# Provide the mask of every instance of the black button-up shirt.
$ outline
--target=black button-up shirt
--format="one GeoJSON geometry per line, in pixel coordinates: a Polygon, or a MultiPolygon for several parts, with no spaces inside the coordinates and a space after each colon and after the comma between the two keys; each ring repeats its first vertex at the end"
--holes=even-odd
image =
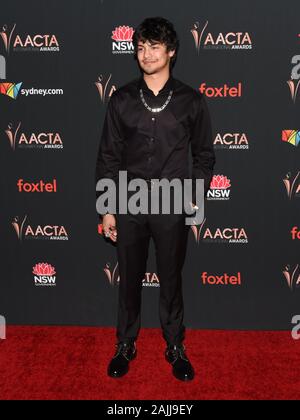
{"type": "Polygon", "coordinates": [[[168,80],[157,96],[149,89],[143,77],[138,78],[116,90],[112,95],[108,103],[97,160],[96,171],[96,182],[102,178],[114,179],[117,183],[119,170],[128,170],[128,178],[141,178],[145,179],[158,178],[181,178],[204,179],[204,189],[206,193],[210,185],[215,159],[210,118],[207,106],[203,95],[170,75],[168,80]],[[173,94],[169,103],[161,112],[154,113],[147,109],[140,98],[140,89],[142,89],[145,101],[152,108],[161,107],[167,99],[172,88],[173,94]],[[190,176],[188,163],[189,147],[191,145],[192,159],[192,173],[190,176]]]}

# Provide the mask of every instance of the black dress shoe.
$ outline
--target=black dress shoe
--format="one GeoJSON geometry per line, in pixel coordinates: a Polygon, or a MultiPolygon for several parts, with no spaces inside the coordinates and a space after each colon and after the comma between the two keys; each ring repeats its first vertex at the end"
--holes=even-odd
{"type": "Polygon", "coordinates": [[[135,343],[119,342],[121,343],[116,344],[116,352],[114,356],[109,364],[108,369],[108,375],[111,377],[116,378],[124,376],[128,372],[129,368],[129,363],[136,357],[137,351],[135,343]]]}
{"type": "Polygon", "coordinates": [[[178,345],[168,345],[165,354],[166,359],[173,367],[173,375],[178,379],[182,381],[188,381],[193,380],[195,375],[194,370],[192,366],[185,353],[185,348],[183,344],[178,345]]]}

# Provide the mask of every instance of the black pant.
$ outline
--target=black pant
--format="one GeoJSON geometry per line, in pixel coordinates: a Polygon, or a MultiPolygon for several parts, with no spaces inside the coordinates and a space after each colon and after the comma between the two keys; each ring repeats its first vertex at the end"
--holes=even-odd
{"type": "Polygon", "coordinates": [[[164,339],[170,344],[179,344],[184,340],[185,328],[183,324],[184,310],[182,291],[182,278],[181,274],[186,254],[189,226],[185,224],[185,214],[174,214],[171,209],[171,214],[136,214],[116,215],[117,233],[117,250],[120,280],[119,287],[119,300],[117,334],[118,341],[131,342],[137,339],[141,324],[141,303],[142,283],[146,270],[150,237],[154,240],[156,254],[157,272],[160,283],[159,314],[164,339]]]}

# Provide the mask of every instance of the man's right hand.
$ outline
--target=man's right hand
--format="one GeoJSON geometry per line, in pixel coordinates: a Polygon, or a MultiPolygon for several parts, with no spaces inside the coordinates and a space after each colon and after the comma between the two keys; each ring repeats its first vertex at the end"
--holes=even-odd
{"type": "Polygon", "coordinates": [[[107,239],[111,239],[114,243],[115,242],[117,241],[117,237],[116,220],[114,215],[109,214],[105,214],[102,218],[103,233],[104,235],[107,239]],[[106,234],[109,234],[109,236],[106,236],[106,234]]]}

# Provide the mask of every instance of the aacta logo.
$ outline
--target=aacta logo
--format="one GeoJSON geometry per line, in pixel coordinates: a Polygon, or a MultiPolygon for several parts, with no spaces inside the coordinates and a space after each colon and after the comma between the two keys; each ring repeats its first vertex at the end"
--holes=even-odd
{"type": "Polygon", "coordinates": [[[112,35],[111,37],[113,41],[112,44],[112,52],[115,54],[133,54],[134,52],[134,47],[132,42],[132,38],[134,33],[134,29],[132,27],[126,26],[120,26],[115,28],[116,29],[112,31],[112,35]]]}
{"type": "Polygon", "coordinates": [[[288,172],[286,176],[283,180],[284,186],[285,184],[287,194],[290,200],[294,198],[300,198],[300,170],[296,175],[295,177],[291,176],[291,172],[288,172]]]}
{"type": "Polygon", "coordinates": [[[24,182],[24,180],[20,178],[17,182],[17,184],[18,192],[33,193],[31,192],[44,193],[44,192],[51,193],[56,193],[57,191],[57,183],[56,179],[52,179],[54,181],[45,183],[43,180],[38,181],[40,182],[34,183],[24,182]]]}
{"type": "Polygon", "coordinates": [[[242,244],[248,243],[248,238],[244,228],[231,228],[227,227],[229,228],[218,228],[214,230],[207,228],[204,233],[203,236],[203,241],[208,243],[212,242],[225,243],[244,243],[242,244]]]}
{"type": "Polygon", "coordinates": [[[229,285],[236,286],[241,286],[242,282],[241,281],[241,273],[239,272],[235,275],[229,275],[225,272],[224,274],[219,276],[215,275],[209,275],[207,272],[203,272],[201,276],[202,284],[205,285],[214,285],[225,286],[229,285]]]}
{"type": "Polygon", "coordinates": [[[56,286],[56,278],[55,273],[56,275],[55,268],[53,267],[47,263],[37,263],[33,268],[35,286],[46,286],[51,287],[56,286]]]}
{"type": "Polygon", "coordinates": [[[293,65],[291,73],[291,78],[287,82],[290,92],[291,98],[295,104],[298,94],[299,87],[300,83],[300,55],[296,55],[292,57],[291,64],[293,65]]]}
{"type": "Polygon", "coordinates": [[[59,44],[57,39],[55,35],[51,34],[46,34],[26,35],[24,36],[20,35],[16,35],[12,40],[16,26],[15,24],[9,31],[8,25],[4,25],[0,34],[6,50],[8,54],[12,46],[13,52],[22,51],[29,51],[33,52],[37,51],[46,52],[55,52],[59,51],[59,44]]]}
{"type": "Polygon", "coordinates": [[[106,80],[101,74],[98,78],[98,80],[95,84],[99,93],[102,103],[104,103],[109,100],[113,93],[116,89],[116,85],[111,85],[111,79],[112,75],[110,74],[108,78],[106,80]]]}
{"type": "Polygon", "coordinates": [[[298,146],[300,142],[300,131],[298,130],[283,130],[282,133],[282,141],[283,141],[290,144],[294,146],[298,146]]]}
{"type": "Polygon", "coordinates": [[[60,225],[49,225],[41,226],[42,225],[33,226],[28,224],[25,228],[25,223],[27,219],[27,215],[22,219],[17,216],[13,218],[12,225],[20,242],[24,239],[43,240],[68,240],[69,238],[65,227],[60,225]]]}
{"type": "Polygon", "coordinates": [[[215,97],[213,98],[241,97],[242,95],[242,84],[240,81],[237,86],[238,87],[231,87],[226,84],[220,87],[208,87],[207,88],[206,83],[202,83],[199,88],[200,93],[204,94],[209,98],[215,97]]]}
{"type": "Polygon", "coordinates": [[[7,25],[5,24],[0,32],[0,35],[4,44],[5,49],[8,54],[10,50],[12,37],[16,26],[16,24],[9,30],[7,25]]]}
{"type": "Polygon", "coordinates": [[[217,149],[237,149],[235,150],[244,149],[249,149],[249,144],[247,136],[245,133],[226,133],[222,135],[222,134],[218,133],[215,138],[214,141],[214,148],[217,149]]]}
{"type": "Polygon", "coordinates": [[[298,264],[294,267],[289,266],[291,265],[287,265],[283,271],[283,274],[290,289],[293,291],[300,286],[300,279],[299,264],[298,264]]]}
{"type": "Polygon", "coordinates": [[[12,150],[16,150],[16,144],[18,148],[35,149],[63,149],[63,143],[61,137],[59,133],[44,133],[46,132],[38,133],[34,133],[28,134],[23,132],[19,133],[21,122],[19,122],[15,129],[12,123],[8,124],[7,128],[5,132],[9,141],[12,150]]]}
{"type": "Polygon", "coordinates": [[[205,33],[208,25],[208,20],[202,28],[199,23],[200,22],[196,22],[191,30],[192,35],[194,39],[196,49],[199,54],[200,48],[207,49],[217,49],[238,50],[252,49],[252,41],[249,32],[237,32],[219,33],[214,36],[211,32],[205,33]]]}
{"type": "Polygon", "coordinates": [[[20,90],[22,85],[22,82],[18,83],[14,83],[4,82],[2,83],[0,83],[0,94],[6,95],[12,99],[17,99],[20,90]]]}
{"type": "Polygon", "coordinates": [[[191,228],[196,242],[198,245],[201,239],[205,243],[229,243],[227,244],[234,243],[243,244],[248,243],[248,237],[246,232],[244,228],[222,228],[224,229],[218,228],[214,230],[208,228],[204,229],[204,225],[207,219],[204,219],[202,223],[196,226],[192,224],[191,228]]]}
{"type": "Polygon", "coordinates": [[[291,234],[292,240],[300,240],[300,231],[298,227],[296,226],[294,226],[291,231],[291,234]]]}
{"type": "Polygon", "coordinates": [[[213,177],[210,185],[210,189],[207,194],[207,199],[210,200],[229,200],[230,196],[230,190],[231,184],[230,179],[223,175],[214,175],[213,177]]]}
{"type": "MultiPolygon", "coordinates": [[[[113,267],[112,268],[110,263],[106,263],[105,267],[103,269],[110,284],[110,285],[114,286],[119,285],[120,279],[120,277],[118,271],[118,263],[113,267]]],[[[145,287],[158,287],[160,286],[158,277],[156,273],[145,273],[145,276],[143,280],[142,278],[142,286],[145,287]]]]}

